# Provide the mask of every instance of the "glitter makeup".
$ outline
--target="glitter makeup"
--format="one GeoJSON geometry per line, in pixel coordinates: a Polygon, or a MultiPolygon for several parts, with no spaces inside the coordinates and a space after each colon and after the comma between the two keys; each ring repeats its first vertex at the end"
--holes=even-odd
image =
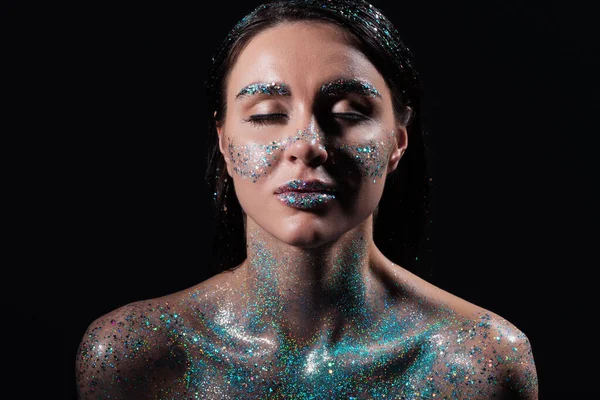
{"type": "Polygon", "coordinates": [[[362,176],[372,179],[372,183],[376,183],[378,179],[383,178],[386,170],[389,158],[393,149],[393,145],[394,131],[392,131],[386,141],[378,141],[372,140],[362,145],[347,145],[343,144],[336,147],[336,151],[344,152],[356,162],[359,166],[359,170],[362,176]]]}
{"type": "MultiPolygon", "coordinates": [[[[245,145],[234,145],[230,137],[228,144],[228,154],[235,173],[242,178],[251,180],[255,183],[269,173],[271,169],[276,163],[281,154],[291,145],[297,141],[303,140],[313,144],[324,142],[324,137],[315,127],[312,121],[306,129],[297,131],[296,135],[284,139],[279,141],[273,141],[268,144],[258,144],[254,143],[245,145]]],[[[323,148],[321,144],[318,145],[323,148]]]]}
{"type": "MultiPolygon", "coordinates": [[[[229,137],[228,154],[235,173],[242,178],[251,180],[255,183],[268,174],[282,153],[291,145],[299,140],[304,140],[313,144],[325,142],[325,136],[317,130],[313,122],[304,130],[299,130],[295,136],[272,142],[268,144],[259,144],[255,143],[244,145],[235,145],[229,137]]],[[[328,146],[331,148],[330,152],[333,156],[340,152],[345,154],[347,158],[354,160],[357,164],[361,175],[371,179],[373,183],[382,178],[386,169],[388,160],[392,150],[395,134],[392,130],[385,141],[378,141],[372,140],[362,144],[343,144],[328,146]]],[[[324,149],[324,145],[318,144],[324,149]]]]}
{"type": "Polygon", "coordinates": [[[258,94],[274,95],[285,96],[290,96],[291,94],[289,88],[285,84],[281,83],[271,82],[273,83],[254,83],[246,86],[236,95],[236,99],[246,98],[247,97],[258,94]]]}
{"type": "Polygon", "coordinates": [[[400,268],[392,264],[385,274],[390,274],[387,294],[374,296],[373,278],[365,275],[370,237],[358,233],[343,242],[343,250],[327,263],[319,304],[292,288],[306,286],[297,278],[296,269],[308,261],[299,253],[280,252],[259,230],[249,234],[247,276],[239,286],[229,284],[190,290],[175,301],[157,300],[134,303],[92,324],[80,347],[77,371],[84,381],[80,393],[88,398],[110,398],[137,392],[155,393],[165,399],[250,399],[273,398],[318,399],[328,398],[369,399],[403,398],[408,399],[485,399],[500,396],[506,384],[521,370],[517,390],[524,394],[535,391],[537,382],[527,338],[504,320],[489,313],[462,315],[429,296],[420,296],[405,284],[400,268]],[[323,326],[313,334],[302,334],[293,324],[296,308],[288,306],[294,298],[309,323],[323,326]],[[321,314],[323,307],[335,307],[341,314],[321,314]],[[345,324],[337,327],[341,315],[345,324]]]}
{"type": "Polygon", "coordinates": [[[377,89],[369,83],[356,79],[339,79],[332,82],[322,85],[320,91],[322,94],[329,95],[335,95],[351,93],[355,93],[369,97],[374,97],[381,98],[381,95],[377,89]]]}
{"type": "Polygon", "coordinates": [[[314,209],[322,207],[330,202],[335,199],[335,195],[323,193],[311,193],[291,192],[283,193],[278,195],[279,200],[283,203],[289,206],[300,209],[314,209]]]}
{"type": "Polygon", "coordinates": [[[282,186],[276,190],[276,194],[281,202],[289,206],[299,209],[315,209],[324,206],[332,201],[336,199],[335,190],[332,186],[319,181],[314,181],[292,180],[282,186]]]}
{"type": "MultiPolygon", "coordinates": [[[[76,375],[80,399],[152,398],[168,400],[191,399],[399,399],[410,400],[520,398],[537,399],[538,384],[531,346],[526,336],[509,322],[499,316],[440,290],[380,255],[373,239],[373,218],[367,218],[335,236],[329,232],[344,226],[345,219],[329,225],[295,212],[292,221],[275,221],[272,225],[286,223],[286,238],[311,238],[296,246],[261,226],[247,213],[243,221],[246,259],[236,267],[191,288],[157,298],[127,304],[91,322],[77,351],[76,375]]],[[[227,156],[236,177],[256,182],[268,176],[282,159],[282,152],[301,139],[327,151],[331,165],[354,177],[375,182],[383,177],[394,143],[394,132],[380,131],[376,135],[351,140],[325,136],[313,124],[281,140],[264,143],[236,144],[228,137],[227,156]]],[[[373,34],[372,50],[389,49],[388,63],[404,71],[411,69],[410,61],[400,62],[406,52],[390,22],[374,7],[362,1],[292,0],[263,4],[237,24],[226,40],[234,40],[256,14],[278,6],[277,15],[292,19],[307,8],[315,15],[326,9],[328,21],[337,18],[373,34]]],[[[291,180],[280,186],[281,201],[293,207],[312,209],[342,196],[333,183],[291,180]]],[[[381,97],[375,88],[362,81],[344,80],[321,86],[321,92],[332,94],[352,91],[370,97],[381,97]]],[[[259,95],[290,95],[289,88],[277,83],[254,83],[239,91],[238,98],[259,95]]],[[[396,77],[396,69],[386,77],[402,88],[409,87],[416,75],[409,71],[406,77],[396,77]]],[[[218,93],[223,83],[217,78],[211,93],[218,93]]],[[[229,57],[228,50],[216,57],[229,57]]],[[[162,272],[166,278],[172,266],[162,272]]],[[[274,217],[265,210],[266,219],[274,217]]],[[[203,258],[198,267],[207,265],[203,258]]]]}

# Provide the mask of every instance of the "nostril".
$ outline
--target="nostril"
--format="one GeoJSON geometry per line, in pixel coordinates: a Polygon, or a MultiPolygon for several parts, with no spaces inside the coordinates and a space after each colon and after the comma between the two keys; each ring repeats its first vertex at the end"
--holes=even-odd
{"type": "Polygon", "coordinates": [[[328,156],[328,153],[324,145],[318,141],[299,140],[294,142],[286,149],[288,160],[294,162],[299,159],[306,164],[314,167],[324,163],[328,156]]]}

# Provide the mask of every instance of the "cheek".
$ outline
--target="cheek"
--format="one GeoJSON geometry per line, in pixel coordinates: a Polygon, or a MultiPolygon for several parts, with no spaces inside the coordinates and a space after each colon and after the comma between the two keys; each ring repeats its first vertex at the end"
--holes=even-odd
{"type": "Polygon", "coordinates": [[[260,210],[261,192],[261,184],[244,179],[234,179],[233,185],[237,199],[243,211],[247,213],[253,214],[255,210],[260,210]]]}
{"type": "Polygon", "coordinates": [[[248,144],[234,144],[232,140],[228,139],[227,151],[230,163],[234,174],[244,179],[250,180],[255,183],[262,178],[269,175],[273,169],[276,162],[280,155],[283,151],[283,147],[279,143],[275,143],[267,145],[252,143],[248,144]]]}
{"type": "Polygon", "coordinates": [[[307,141],[311,143],[316,142],[322,143],[324,139],[323,135],[318,132],[311,123],[306,129],[298,131],[294,136],[290,136],[277,141],[272,141],[268,144],[252,143],[242,144],[234,143],[230,137],[227,138],[227,151],[229,160],[234,174],[242,178],[256,182],[265,177],[271,174],[274,168],[280,161],[285,150],[299,140],[307,141]]]}
{"type": "Polygon", "coordinates": [[[373,139],[361,143],[339,144],[333,147],[330,153],[333,163],[343,163],[345,168],[349,173],[353,173],[376,183],[378,179],[384,178],[386,173],[388,161],[392,151],[395,138],[394,131],[379,140],[373,139]]]}
{"type": "MultiPolygon", "coordinates": [[[[234,143],[232,139],[228,138],[227,151],[229,160],[234,174],[245,180],[249,180],[255,183],[264,177],[269,176],[280,160],[286,148],[298,140],[325,142],[325,138],[311,127],[303,131],[299,131],[295,136],[265,144],[254,143],[240,144],[234,143]]],[[[346,143],[342,142],[326,146],[331,159],[329,162],[353,176],[359,176],[371,180],[376,183],[378,179],[384,178],[395,138],[394,131],[377,139],[372,139],[361,142],[346,143]]]]}

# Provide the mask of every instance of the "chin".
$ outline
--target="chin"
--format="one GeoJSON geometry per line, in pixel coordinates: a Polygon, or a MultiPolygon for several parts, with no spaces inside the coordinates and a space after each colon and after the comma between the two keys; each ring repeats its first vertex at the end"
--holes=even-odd
{"type": "Polygon", "coordinates": [[[332,241],[338,238],[341,234],[341,232],[334,231],[331,226],[306,226],[302,224],[293,224],[286,226],[282,224],[270,232],[273,237],[280,241],[292,246],[303,248],[315,248],[332,241]]]}
{"type": "Polygon", "coordinates": [[[317,248],[329,242],[329,240],[320,240],[314,239],[316,240],[298,240],[287,242],[288,245],[300,248],[309,249],[313,248],[317,248]]]}
{"type": "Polygon", "coordinates": [[[279,235],[275,234],[274,237],[287,244],[291,246],[299,247],[304,248],[312,248],[317,247],[331,240],[326,237],[329,236],[314,230],[310,231],[306,230],[303,230],[299,232],[283,232],[279,235]]]}

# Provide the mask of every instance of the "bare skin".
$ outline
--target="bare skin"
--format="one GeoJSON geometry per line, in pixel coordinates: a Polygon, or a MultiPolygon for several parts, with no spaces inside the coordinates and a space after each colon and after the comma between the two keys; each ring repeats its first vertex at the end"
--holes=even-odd
{"type": "Polygon", "coordinates": [[[78,386],[81,399],[287,398],[312,399],[330,398],[537,399],[537,376],[529,342],[523,332],[499,316],[437,288],[388,260],[373,243],[373,212],[381,196],[386,175],[396,168],[408,143],[406,128],[394,116],[390,94],[383,78],[365,56],[352,46],[337,28],[321,23],[287,23],[259,33],[241,53],[227,80],[227,114],[219,126],[220,147],[246,217],[248,257],[238,268],[218,275],[187,290],[162,297],[126,305],[92,322],[81,343],[77,361],[78,386]],[[297,179],[323,181],[335,189],[335,198],[321,205],[311,201],[304,208],[274,192],[283,184],[297,179]],[[367,82],[374,90],[367,96],[354,93],[323,94],[323,87],[340,78],[367,82]],[[238,96],[241,89],[258,82],[281,82],[290,90],[282,95],[265,94],[238,96]],[[250,115],[276,113],[279,117],[264,124],[249,123],[250,115]],[[361,114],[363,119],[348,121],[347,114],[361,114]],[[336,122],[335,135],[328,129],[336,122]]]}

